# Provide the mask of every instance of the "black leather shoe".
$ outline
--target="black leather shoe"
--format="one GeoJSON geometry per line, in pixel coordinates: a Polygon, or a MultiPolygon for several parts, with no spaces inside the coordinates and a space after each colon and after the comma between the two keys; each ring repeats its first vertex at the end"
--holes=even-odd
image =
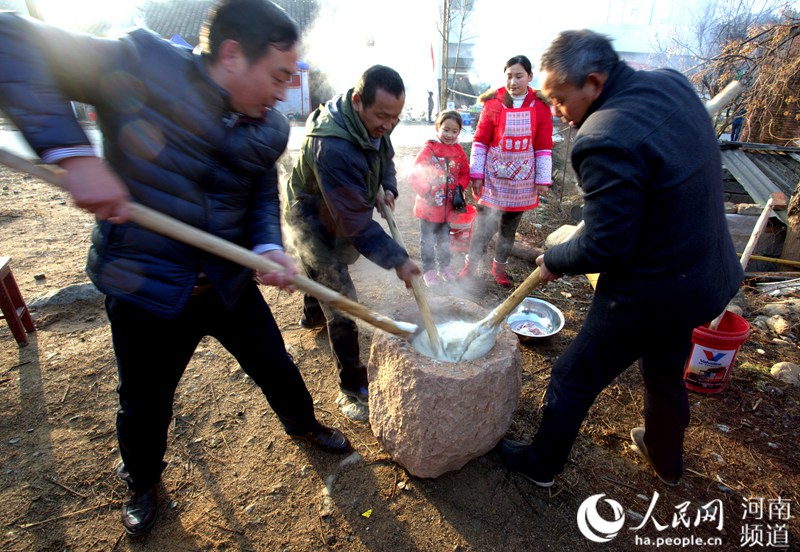
{"type": "Polygon", "coordinates": [[[152,528],[156,521],[158,512],[158,499],[156,487],[143,491],[131,491],[128,497],[122,506],[121,515],[122,522],[125,530],[131,537],[138,537],[144,535],[152,528]]]}
{"type": "Polygon", "coordinates": [[[328,453],[341,454],[349,451],[351,447],[349,441],[343,433],[335,429],[320,425],[318,428],[302,435],[290,434],[292,438],[304,441],[328,453]]]}
{"type": "Polygon", "coordinates": [[[362,386],[354,390],[346,389],[340,387],[340,392],[346,396],[351,397],[355,399],[360,403],[368,406],[369,400],[369,392],[367,386],[362,386]]]}
{"type": "Polygon", "coordinates": [[[324,327],[326,323],[325,317],[314,318],[310,317],[304,314],[299,321],[299,325],[304,328],[308,329],[312,329],[324,327]]]}
{"type": "Polygon", "coordinates": [[[539,486],[544,488],[551,487],[554,483],[554,477],[540,472],[531,462],[527,452],[528,445],[507,439],[503,439],[497,446],[495,450],[504,466],[510,470],[519,474],[526,479],[539,486]]]}
{"type": "Polygon", "coordinates": [[[644,442],[645,428],[641,427],[635,427],[630,432],[631,438],[633,442],[633,447],[647,464],[651,466],[660,480],[667,485],[672,486],[678,486],[682,477],[682,473],[669,473],[661,469],[652,461],[647,448],[644,442]]]}

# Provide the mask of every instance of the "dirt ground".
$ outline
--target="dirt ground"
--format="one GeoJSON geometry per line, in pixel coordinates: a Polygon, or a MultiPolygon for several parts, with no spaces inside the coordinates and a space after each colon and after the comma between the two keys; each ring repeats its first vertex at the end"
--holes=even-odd
{"type": "MultiPolygon", "coordinates": [[[[660,483],[629,446],[629,429],[642,423],[641,379],[633,366],[599,397],[579,436],[566,469],[551,489],[542,489],[503,468],[492,452],[434,480],[413,478],[383,451],[367,425],[343,418],[335,403],[337,387],[325,332],[300,328],[300,295],[262,288],[315,400],[318,418],[348,434],[357,454],[346,457],[328,455],[288,439],[257,388],[213,339],[202,341],[178,388],[160,498],[161,515],[150,536],[134,541],[124,534],[118,515],[125,488],[113,473],[119,460],[115,434],[116,370],[107,321],[100,298],[38,309],[33,313],[37,329],[27,347],[19,349],[4,321],[0,325],[0,550],[94,550],[413,551],[590,550],[597,546],[578,530],[579,507],[588,498],[602,493],[625,510],[625,527],[603,547],[608,550],[655,549],[656,539],[680,539],[692,549],[735,550],[748,543],[757,548],[800,549],[798,444],[800,413],[798,390],[769,377],[769,368],[778,361],[800,362],[796,338],[777,342],[774,335],[756,329],[742,347],[728,389],[717,395],[690,394],[693,418],[686,437],[686,478],[674,489],[660,483]]],[[[72,206],[65,194],[27,176],[0,170],[0,255],[10,256],[16,279],[27,300],[87,280],[83,267],[93,218],[72,206]]],[[[562,309],[567,320],[564,330],[548,342],[520,345],[523,366],[521,398],[509,434],[525,441],[535,433],[551,364],[578,331],[593,293],[585,278],[571,276],[533,293],[562,309]]],[[[354,277],[361,302],[379,312],[388,312],[400,302],[413,300],[394,275],[360,261],[354,277]]],[[[568,198],[555,188],[547,203],[523,223],[524,239],[541,247],[547,234],[568,220],[568,198]]],[[[508,293],[488,281],[472,290],[445,290],[493,309],[508,293]]],[[[398,222],[413,255],[417,256],[418,225],[410,213],[410,193],[398,204],[398,222]]],[[[753,319],[766,299],[748,290],[747,319],[753,319]]],[[[512,259],[511,272],[521,281],[532,269],[532,262],[512,259]]],[[[367,360],[372,329],[362,324],[362,359],[367,360]]],[[[610,504],[600,501],[599,513],[606,521],[616,519],[610,504]]],[[[416,147],[397,151],[401,166],[413,158],[416,147]]]]}

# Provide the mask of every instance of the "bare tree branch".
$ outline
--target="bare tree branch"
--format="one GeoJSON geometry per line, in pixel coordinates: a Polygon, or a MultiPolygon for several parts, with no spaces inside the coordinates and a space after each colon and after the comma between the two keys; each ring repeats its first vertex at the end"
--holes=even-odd
{"type": "Polygon", "coordinates": [[[729,109],[718,127],[719,134],[725,131],[737,116],[745,118],[741,140],[790,145],[800,138],[795,120],[800,120],[798,92],[800,83],[800,14],[788,8],[778,9],[779,4],[769,3],[760,10],[756,10],[756,0],[728,0],[721,3],[709,3],[704,11],[699,14],[689,36],[673,37],[670,44],[662,49],[663,57],[679,56],[685,66],[682,70],[695,85],[700,93],[713,97],[732,80],[741,80],[745,90],[729,109]]]}

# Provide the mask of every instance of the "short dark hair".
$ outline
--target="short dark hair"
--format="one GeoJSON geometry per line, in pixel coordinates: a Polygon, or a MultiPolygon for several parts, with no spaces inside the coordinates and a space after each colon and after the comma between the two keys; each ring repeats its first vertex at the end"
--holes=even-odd
{"type": "Polygon", "coordinates": [[[457,111],[453,110],[446,110],[439,113],[435,121],[435,127],[437,128],[447,120],[453,120],[458,124],[459,128],[463,128],[463,121],[461,115],[457,111]]]}
{"type": "Polygon", "coordinates": [[[590,73],[608,74],[619,61],[619,57],[611,44],[611,38],[606,35],[589,30],[579,30],[563,31],[553,40],[541,57],[540,70],[549,72],[555,76],[556,82],[582,86],[590,73]]]}
{"type": "Polygon", "coordinates": [[[210,23],[207,29],[207,41],[211,60],[216,61],[222,43],[227,39],[238,41],[246,58],[252,63],[264,56],[270,47],[285,51],[293,47],[299,40],[299,32],[295,23],[282,8],[267,0],[221,0],[210,12],[210,23]]]}
{"type": "Polygon", "coordinates": [[[520,64],[526,71],[530,75],[532,75],[532,65],[530,61],[526,56],[522,55],[518,55],[509,59],[506,63],[503,70],[505,71],[515,64],[520,64]]]}
{"type": "Polygon", "coordinates": [[[405,89],[403,81],[398,72],[391,68],[381,65],[374,65],[365,71],[361,76],[354,88],[354,93],[359,94],[362,103],[365,108],[370,107],[375,101],[377,89],[381,89],[389,93],[398,98],[405,94],[405,89]]]}

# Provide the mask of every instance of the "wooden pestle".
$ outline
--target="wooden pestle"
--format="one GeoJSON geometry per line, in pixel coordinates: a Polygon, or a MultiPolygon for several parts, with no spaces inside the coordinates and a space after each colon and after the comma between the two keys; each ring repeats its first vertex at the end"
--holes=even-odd
{"type": "MultiPolygon", "coordinates": [[[[538,266],[514,291],[504,302],[490,312],[480,323],[488,327],[498,325],[503,322],[508,315],[541,283],[540,269],[538,266]]],[[[584,229],[584,223],[582,220],[560,244],[573,239],[582,233],[584,229]]]]}
{"type": "MultiPolygon", "coordinates": [[[[420,281],[420,276],[413,276],[411,285],[414,297],[419,309],[424,327],[428,335],[433,354],[437,358],[441,358],[443,350],[442,343],[427,300],[425,292],[420,281]]],[[[391,208],[384,202],[382,202],[383,213],[395,241],[404,249],[406,249],[403,238],[399,231],[391,208]]],[[[379,195],[383,197],[383,191],[381,188],[379,195]]]]}
{"type": "MultiPolygon", "coordinates": [[[[170,217],[140,204],[131,203],[132,221],[144,227],[259,272],[279,272],[284,270],[283,266],[240,246],[170,217]]],[[[416,332],[417,326],[409,323],[397,322],[379,314],[356,302],[302,275],[295,275],[289,280],[296,288],[350,315],[366,322],[389,333],[408,339],[416,332]]],[[[0,148],[0,163],[33,176],[63,189],[58,172],[33,163],[0,148]]]]}
{"type": "MultiPolygon", "coordinates": [[[[481,335],[492,331],[502,323],[505,319],[541,282],[541,272],[539,266],[521,283],[507,299],[474,325],[467,334],[462,342],[453,345],[446,353],[460,361],[473,341],[481,335]],[[455,350],[457,345],[459,351],[455,350]]],[[[582,220],[562,243],[572,239],[581,234],[585,228],[582,220]]]]}

